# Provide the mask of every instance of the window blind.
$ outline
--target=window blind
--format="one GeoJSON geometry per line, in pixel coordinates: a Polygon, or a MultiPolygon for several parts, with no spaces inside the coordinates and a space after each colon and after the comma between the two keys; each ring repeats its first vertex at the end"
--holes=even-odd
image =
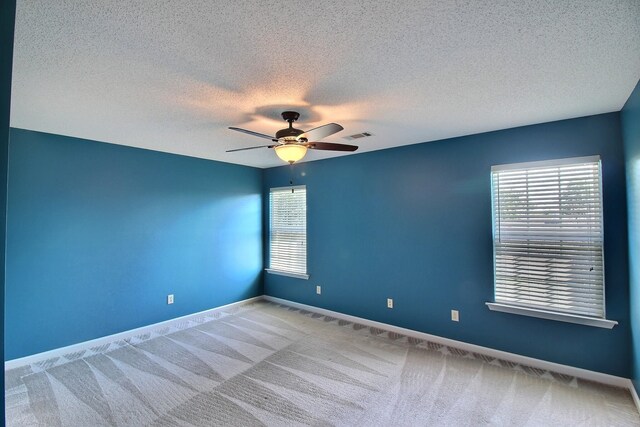
{"type": "Polygon", "coordinates": [[[583,316],[605,318],[602,207],[600,160],[598,156],[511,165],[493,166],[492,171],[494,242],[495,301],[515,305],[583,316]]]}
{"type": "Polygon", "coordinates": [[[306,274],[307,266],[306,213],[306,186],[296,186],[294,187],[272,188],[270,192],[270,210],[269,269],[276,271],[297,274],[306,274]]]}

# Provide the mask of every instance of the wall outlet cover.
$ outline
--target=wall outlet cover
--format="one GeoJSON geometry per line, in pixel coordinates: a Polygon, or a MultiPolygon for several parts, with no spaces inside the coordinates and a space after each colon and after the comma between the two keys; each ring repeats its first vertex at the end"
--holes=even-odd
{"type": "Polygon", "coordinates": [[[387,308],[392,309],[393,307],[393,300],[392,298],[388,298],[387,301],[387,308]]]}
{"type": "Polygon", "coordinates": [[[316,294],[320,295],[321,293],[321,286],[316,286],[316,294]]]}
{"type": "Polygon", "coordinates": [[[167,304],[173,304],[174,302],[174,296],[175,295],[171,294],[167,296],[167,304]]]}
{"type": "Polygon", "coordinates": [[[451,320],[457,322],[459,321],[459,311],[457,310],[451,310],[451,320]]]}

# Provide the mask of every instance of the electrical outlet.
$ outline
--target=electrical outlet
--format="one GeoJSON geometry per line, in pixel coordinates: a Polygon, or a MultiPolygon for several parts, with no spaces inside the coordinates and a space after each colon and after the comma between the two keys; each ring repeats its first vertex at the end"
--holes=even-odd
{"type": "Polygon", "coordinates": [[[173,304],[174,302],[174,296],[175,295],[171,294],[167,296],[167,304],[173,304]]]}
{"type": "Polygon", "coordinates": [[[393,309],[393,299],[391,298],[387,298],[387,308],[392,309],[393,309]]]}
{"type": "Polygon", "coordinates": [[[317,285],[319,286],[316,286],[316,294],[320,295],[321,293],[321,286],[317,285]]]}
{"type": "Polygon", "coordinates": [[[459,311],[457,310],[451,310],[451,320],[457,322],[459,321],[459,311]]]}

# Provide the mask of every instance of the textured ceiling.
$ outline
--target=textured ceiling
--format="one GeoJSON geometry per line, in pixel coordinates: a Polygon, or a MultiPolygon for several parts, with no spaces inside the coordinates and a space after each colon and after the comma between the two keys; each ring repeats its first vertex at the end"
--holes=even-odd
{"type": "MultiPolygon", "coordinates": [[[[640,77],[640,1],[539,0],[535,1],[343,1],[232,1],[188,0],[180,1],[18,0],[15,41],[11,126],[260,167],[283,164],[268,148],[227,154],[224,150],[264,144],[265,140],[227,130],[230,125],[270,134],[285,126],[278,113],[287,108],[302,112],[298,128],[307,129],[332,121],[343,125],[345,130],[323,141],[349,143],[342,137],[366,131],[375,136],[357,141],[361,152],[543,122],[620,110],[640,77]]],[[[345,154],[310,151],[305,161],[345,154]]]]}

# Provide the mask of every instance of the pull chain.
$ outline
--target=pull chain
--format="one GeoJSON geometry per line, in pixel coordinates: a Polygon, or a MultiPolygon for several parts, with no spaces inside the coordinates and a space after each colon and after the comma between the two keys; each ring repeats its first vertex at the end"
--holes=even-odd
{"type": "MultiPolygon", "coordinates": [[[[290,185],[293,187],[293,163],[291,163],[290,166],[290,185]]],[[[294,190],[292,187],[291,192],[294,193],[294,190]]]]}

